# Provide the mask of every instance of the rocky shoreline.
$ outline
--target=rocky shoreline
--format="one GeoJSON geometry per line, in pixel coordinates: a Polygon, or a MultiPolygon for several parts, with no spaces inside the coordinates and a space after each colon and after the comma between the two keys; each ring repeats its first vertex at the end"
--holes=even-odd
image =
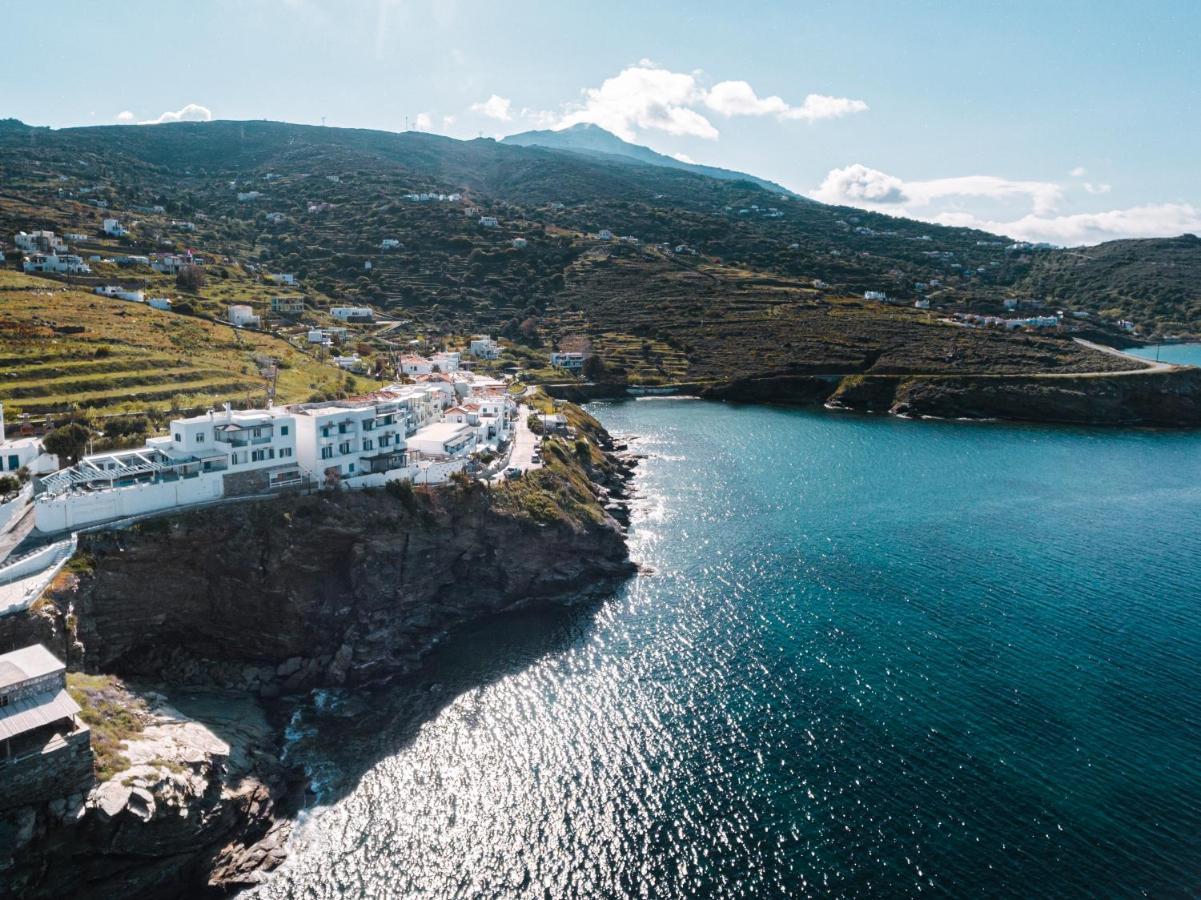
{"type": "Polygon", "coordinates": [[[293,817],[304,802],[305,776],[285,758],[284,731],[295,709],[315,688],[364,686],[413,672],[447,631],[492,615],[528,608],[590,602],[608,595],[635,571],[624,538],[629,481],[635,464],[592,417],[572,407],[577,442],[551,441],[544,452],[549,465],[527,478],[490,488],[467,480],[438,489],[329,492],[190,512],[84,538],[74,563],[27,615],[0,618],[0,647],[40,641],[67,660],[70,669],[121,676],[139,705],[140,733],[125,742],[128,766],[85,796],[1,813],[0,896],[178,897],[224,895],[257,882],[284,859],[293,817]]]}

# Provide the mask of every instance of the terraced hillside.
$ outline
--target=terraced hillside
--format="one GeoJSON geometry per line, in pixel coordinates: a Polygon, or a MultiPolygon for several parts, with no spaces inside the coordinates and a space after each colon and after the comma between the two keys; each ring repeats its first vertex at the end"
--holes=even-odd
{"type": "Polygon", "coordinates": [[[58,286],[53,282],[5,272],[0,279],[0,400],[10,418],[22,412],[38,417],[60,414],[79,408],[101,415],[171,409],[192,409],[229,401],[248,404],[265,402],[268,380],[262,372],[273,364],[279,367],[275,394],[280,401],[301,401],[316,395],[337,395],[375,385],[367,378],[350,379],[338,369],[318,361],[270,335],[237,330],[228,326],[58,286]]]}

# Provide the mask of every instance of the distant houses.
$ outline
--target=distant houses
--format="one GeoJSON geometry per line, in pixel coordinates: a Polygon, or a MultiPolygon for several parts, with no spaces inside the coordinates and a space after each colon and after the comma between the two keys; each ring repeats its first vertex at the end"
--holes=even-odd
{"type": "Polygon", "coordinates": [[[330,308],[329,312],[331,316],[340,320],[348,322],[361,322],[368,323],[374,321],[374,311],[368,307],[359,307],[339,306],[330,308]]]}
{"type": "Polygon", "coordinates": [[[887,300],[887,296],[886,292],[869,290],[864,292],[863,297],[866,300],[883,302],[887,300]]]}
{"type": "Polygon", "coordinates": [[[119,219],[110,217],[103,219],[102,228],[105,234],[114,237],[124,237],[128,232],[121,224],[119,219]]]}
{"type": "Polygon", "coordinates": [[[473,337],[469,344],[469,353],[476,358],[492,360],[497,358],[500,354],[500,345],[489,336],[483,335],[478,335],[473,337]]]}
{"type": "Polygon", "coordinates": [[[479,226],[487,228],[495,228],[499,226],[499,222],[496,216],[481,216],[479,219],[479,226]]]}
{"type": "Polygon", "coordinates": [[[296,276],[292,273],[268,273],[267,278],[274,283],[292,286],[296,285],[296,276]]]}
{"type": "Polygon", "coordinates": [[[23,270],[28,273],[79,274],[87,274],[91,272],[90,266],[80,256],[72,254],[40,253],[35,253],[23,260],[23,270]]]}
{"type": "Polygon", "coordinates": [[[56,236],[55,232],[46,230],[40,230],[29,233],[22,231],[14,235],[14,245],[24,253],[38,253],[55,254],[61,252],[65,253],[68,249],[67,245],[64,240],[56,236]]]}
{"type": "Polygon", "coordinates": [[[565,352],[552,352],[550,356],[550,362],[552,367],[561,369],[571,372],[577,372],[582,371],[585,356],[582,352],[572,351],[565,352]]]}
{"type": "Polygon", "coordinates": [[[304,297],[272,297],[270,301],[270,308],[272,313],[278,315],[298,315],[304,312],[305,306],[304,297]]]}

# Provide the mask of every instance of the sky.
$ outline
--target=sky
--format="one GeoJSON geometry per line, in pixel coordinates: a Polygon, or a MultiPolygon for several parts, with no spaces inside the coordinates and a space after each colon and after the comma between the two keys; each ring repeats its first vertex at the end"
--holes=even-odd
{"type": "Polygon", "coordinates": [[[953,225],[971,225],[1029,240],[1079,246],[1115,238],[1201,233],[1201,0],[1039,0],[860,0],[856,2],[554,2],[471,0],[129,0],[117,3],[59,0],[50,19],[36,3],[16,4],[4,14],[6,56],[0,116],[53,127],[149,123],[182,119],[263,119],[398,131],[417,129],[463,139],[590,122],[671,156],[753,173],[816,199],[953,225]]]}

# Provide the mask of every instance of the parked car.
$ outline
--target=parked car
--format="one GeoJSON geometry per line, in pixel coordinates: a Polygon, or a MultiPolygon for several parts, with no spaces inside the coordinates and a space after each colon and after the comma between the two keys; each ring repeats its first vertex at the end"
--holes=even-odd
{"type": "Polygon", "coordinates": [[[511,466],[505,470],[504,474],[507,479],[512,479],[520,477],[522,474],[521,468],[515,466],[511,466]]]}

